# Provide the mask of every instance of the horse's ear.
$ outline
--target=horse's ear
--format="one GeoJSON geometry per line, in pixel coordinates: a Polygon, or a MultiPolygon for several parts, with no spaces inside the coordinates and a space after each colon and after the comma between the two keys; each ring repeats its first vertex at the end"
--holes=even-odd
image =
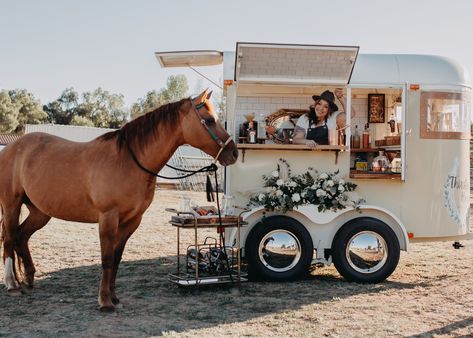
{"type": "Polygon", "coordinates": [[[204,90],[196,99],[197,102],[200,103],[205,102],[208,98],[208,88],[204,90]]]}
{"type": "Polygon", "coordinates": [[[211,92],[208,92],[206,99],[209,100],[211,97],[213,91],[209,91],[211,92]]]}

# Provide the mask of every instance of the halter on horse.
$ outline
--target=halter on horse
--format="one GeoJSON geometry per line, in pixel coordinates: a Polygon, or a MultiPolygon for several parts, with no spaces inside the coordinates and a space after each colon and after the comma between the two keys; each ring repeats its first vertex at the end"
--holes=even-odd
{"type": "Polygon", "coordinates": [[[101,310],[112,311],[119,301],[115,293],[115,281],[121,257],[127,241],[140,224],[143,213],[149,207],[154,195],[156,178],[153,174],[159,172],[180,144],[189,144],[206,152],[224,165],[234,164],[238,155],[236,145],[220,123],[209,100],[211,93],[205,91],[194,99],[186,99],[163,106],[128,123],[120,129],[86,143],[71,142],[55,136],[41,133],[32,133],[26,135],[0,152],[0,196],[2,239],[4,250],[5,276],[4,280],[9,294],[15,295],[32,290],[35,270],[27,242],[32,234],[46,225],[51,217],[72,221],[91,223],[99,223],[99,231],[102,261],[102,274],[99,293],[99,305],[101,310]],[[29,216],[19,225],[20,208],[24,203],[28,209],[29,216]],[[22,279],[18,278],[15,267],[17,257],[22,279]]]}

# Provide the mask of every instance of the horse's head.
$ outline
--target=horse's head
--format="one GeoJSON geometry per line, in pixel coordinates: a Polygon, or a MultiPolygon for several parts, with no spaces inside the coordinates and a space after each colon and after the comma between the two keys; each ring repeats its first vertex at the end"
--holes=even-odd
{"type": "Polygon", "coordinates": [[[182,130],[185,142],[190,145],[202,150],[216,159],[224,166],[232,164],[237,161],[238,153],[237,147],[231,137],[224,128],[219,120],[218,116],[213,109],[210,99],[211,93],[206,90],[194,99],[190,99],[188,111],[182,115],[182,130]]]}

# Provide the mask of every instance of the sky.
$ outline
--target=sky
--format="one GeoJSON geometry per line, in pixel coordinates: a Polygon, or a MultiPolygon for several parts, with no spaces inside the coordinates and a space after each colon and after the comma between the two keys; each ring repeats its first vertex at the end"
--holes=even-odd
{"type": "MultiPolygon", "coordinates": [[[[154,55],[155,51],[199,50],[234,50],[237,42],[254,42],[360,46],[360,53],[435,54],[451,58],[463,65],[473,77],[473,0],[399,0],[393,1],[371,0],[356,1],[344,0],[320,1],[240,0],[236,1],[214,0],[165,0],[84,0],[78,1],[56,0],[0,0],[0,90],[22,88],[29,90],[44,104],[57,99],[63,90],[70,87],[81,93],[101,87],[113,93],[123,93],[126,105],[130,105],[152,90],[159,90],[165,86],[169,75],[185,74],[189,78],[190,95],[202,87],[214,88],[209,82],[202,80],[190,70],[175,68],[161,68],[154,55]]],[[[221,67],[201,67],[200,71],[208,75],[215,81],[221,81],[221,67]]]]}

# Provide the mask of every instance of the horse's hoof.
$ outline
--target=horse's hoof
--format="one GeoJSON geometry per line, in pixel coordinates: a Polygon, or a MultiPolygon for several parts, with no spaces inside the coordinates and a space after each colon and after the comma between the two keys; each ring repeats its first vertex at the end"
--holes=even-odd
{"type": "Polygon", "coordinates": [[[25,283],[21,283],[21,291],[26,294],[31,294],[33,291],[33,285],[30,285],[25,283]]]}
{"type": "Polygon", "coordinates": [[[12,288],[7,290],[7,294],[10,296],[17,297],[15,296],[20,296],[22,293],[22,289],[20,288],[12,288]]]}
{"type": "Polygon", "coordinates": [[[113,305],[104,305],[99,307],[100,312],[106,313],[110,313],[114,312],[115,308],[115,306],[113,305]]]}

